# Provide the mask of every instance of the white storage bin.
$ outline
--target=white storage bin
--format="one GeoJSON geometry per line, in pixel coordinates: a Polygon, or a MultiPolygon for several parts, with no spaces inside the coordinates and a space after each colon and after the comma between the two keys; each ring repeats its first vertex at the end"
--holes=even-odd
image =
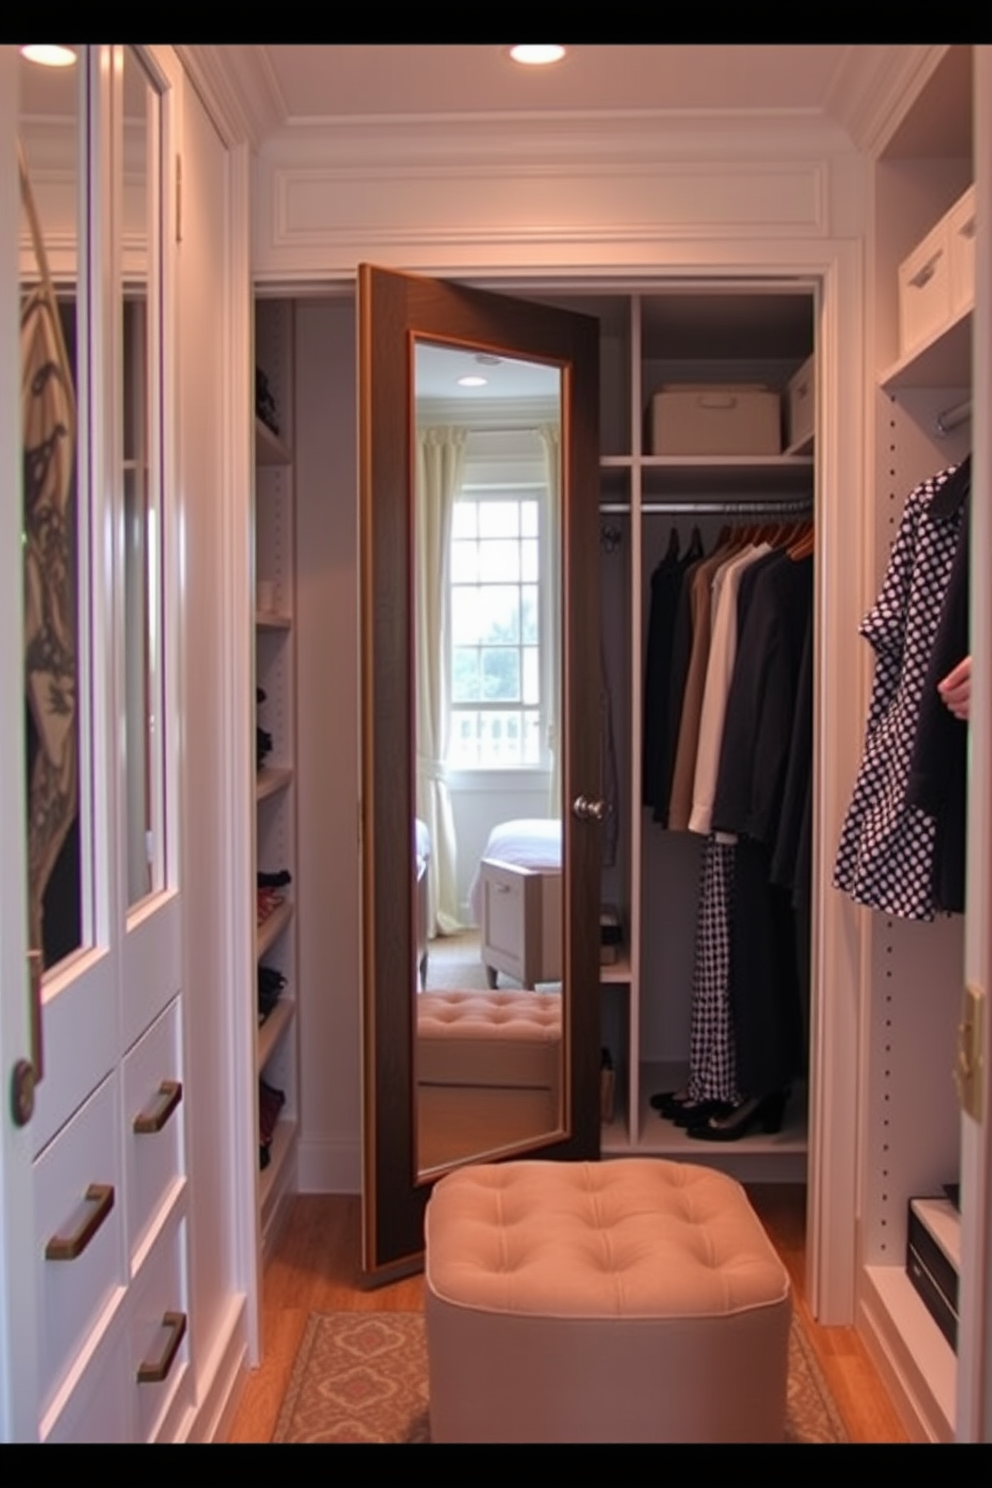
{"type": "Polygon", "coordinates": [[[906,357],[930,340],[946,326],[950,318],[950,287],[948,221],[946,214],[898,268],[900,355],[906,357]]]}
{"type": "Polygon", "coordinates": [[[651,408],[651,447],[654,455],[717,456],[776,455],[781,454],[781,409],[779,395],[764,388],[715,385],[665,388],[653,397],[651,408]]]}
{"type": "Polygon", "coordinates": [[[813,437],[815,424],[816,381],[815,372],[815,357],[811,355],[789,381],[785,390],[784,407],[786,438],[786,448],[791,449],[804,444],[813,437]]]}
{"type": "Polygon", "coordinates": [[[952,320],[974,306],[975,289],[975,189],[972,185],[948,213],[948,228],[950,283],[950,315],[952,320]]]}

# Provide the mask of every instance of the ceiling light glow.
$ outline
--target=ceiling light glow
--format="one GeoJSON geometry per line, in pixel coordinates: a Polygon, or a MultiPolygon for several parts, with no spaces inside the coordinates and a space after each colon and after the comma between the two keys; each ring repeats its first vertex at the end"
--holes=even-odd
{"type": "Polygon", "coordinates": [[[74,65],[77,61],[77,53],[72,47],[47,44],[35,44],[21,46],[21,53],[26,59],[41,65],[51,67],[68,67],[74,65]]]}
{"type": "Polygon", "coordinates": [[[515,45],[510,48],[510,55],[517,62],[526,65],[546,65],[560,60],[565,54],[565,47],[557,45],[515,45]]]}
{"type": "Polygon", "coordinates": [[[487,384],[487,378],[480,376],[467,375],[458,378],[458,385],[464,387],[479,387],[487,384]]]}

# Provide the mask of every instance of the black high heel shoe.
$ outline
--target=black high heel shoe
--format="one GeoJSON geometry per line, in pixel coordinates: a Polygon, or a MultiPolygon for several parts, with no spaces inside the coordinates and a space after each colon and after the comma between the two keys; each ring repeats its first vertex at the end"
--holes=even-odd
{"type": "Polygon", "coordinates": [[[707,1121],[689,1127],[687,1134],[691,1137],[704,1141],[725,1142],[739,1140],[757,1125],[764,1134],[775,1134],[781,1130],[785,1108],[789,1094],[789,1090],[778,1090],[759,1097],[748,1097],[727,1115],[710,1117],[707,1121]]]}
{"type": "Polygon", "coordinates": [[[730,1104],[716,1100],[703,1100],[675,1108],[669,1114],[661,1113],[677,1127],[691,1130],[712,1120],[726,1118],[734,1109],[730,1104]]]}

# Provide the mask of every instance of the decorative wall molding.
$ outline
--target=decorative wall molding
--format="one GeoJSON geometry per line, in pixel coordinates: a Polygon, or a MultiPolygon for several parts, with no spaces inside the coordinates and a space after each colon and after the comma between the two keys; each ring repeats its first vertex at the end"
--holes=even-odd
{"type": "Polygon", "coordinates": [[[827,101],[827,111],[847,132],[856,148],[873,155],[895,125],[908,100],[915,96],[919,83],[936,65],[946,48],[938,46],[856,44],[850,47],[827,101]]]}
{"type": "Polygon", "coordinates": [[[246,142],[257,148],[265,136],[286,122],[286,107],[269,63],[264,47],[248,45],[192,45],[176,46],[175,50],[211,119],[227,147],[246,142]]]}

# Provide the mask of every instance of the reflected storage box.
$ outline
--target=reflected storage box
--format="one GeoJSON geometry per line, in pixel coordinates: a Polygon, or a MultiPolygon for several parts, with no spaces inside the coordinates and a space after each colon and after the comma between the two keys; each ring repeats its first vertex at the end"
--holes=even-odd
{"type": "Polygon", "coordinates": [[[960,1212],[947,1198],[914,1198],[909,1201],[906,1266],[910,1280],[948,1343],[956,1352],[958,1315],[958,1282],[960,1267],[960,1212]]]}
{"type": "Polygon", "coordinates": [[[738,385],[675,385],[663,387],[652,399],[650,413],[650,448],[655,455],[697,456],[778,456],[781,452],[781,406],[779,394],[760,385],[742,384],[738,385]]]}
{"type": "Polygon", "coordinates": [[[600,965],[607,966],[617,964],[622,942],[622,932],[617,911],[611,906],[605,906],[601,909],[600,922],[600,965]]]}

